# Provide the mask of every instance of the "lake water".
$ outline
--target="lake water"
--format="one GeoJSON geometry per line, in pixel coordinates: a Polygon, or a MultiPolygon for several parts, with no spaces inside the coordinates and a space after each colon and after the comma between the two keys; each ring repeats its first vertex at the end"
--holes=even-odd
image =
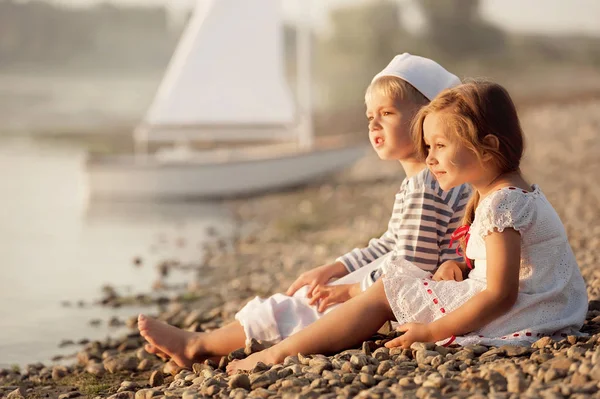
{"type": "Polygon", "coordinates": [[[190,262],[202,257],[202,243],[208,239],[207,228],[214,228],[221,237],[230,237],[232,226],[231,217],[226,209],[217,204],[203,203],[136,204],[90,204],[86,203],[84,150],[74,146],[58,146],[26,139],[0,139],[0,367],[41,361],[46,363],[53,355],[74,352],[74,347],[59,349],[58,344],[64,339],[95,339],[121,334],[125,331],[108,327],[107,322],[113,316],[123,318],[136,314],[139,308],[110,309],[92,305],[101,295],[101,287],[107,283],[127,292],[147,292],[157,277],[155,266],[160,259],[175,258],[190,262]],[[103,320],[99,327],[92,327],[88,321],[94,318],[103,320]],[[133,258],[142,257],[142,266],[135,268],[133,258]],[[84,308],[74,305],[79,300],[85,301],[84,308]],[[64,306],[63,301],[71,301],[73,306],[64,306]]]}

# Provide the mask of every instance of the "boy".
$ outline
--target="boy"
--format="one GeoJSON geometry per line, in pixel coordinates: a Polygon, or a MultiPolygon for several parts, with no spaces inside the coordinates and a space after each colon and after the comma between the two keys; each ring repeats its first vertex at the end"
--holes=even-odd
{"type": "MultiPolygon", "coordinates": [[[[410,125],[418,110],[444,89],[460,84],[460,80],[432,60],[405,53],[395,57],[385,69],[374,77],[366,92],[365,99],[369,124],[369,137],[372,145],[381,159],[399,161],[407,174],[397,194],[388,229],[380,238],[371,240],[366,248],[356,249],[337,259],[334,263],[318,267],[300,275],[285,294],[276,294],[266,299],[255,298],[236,314],[236,321],[210,333],[191,333],[140,315],[138,325],[141,335],[149,342],[145,350],[166,357],[170,357],[181,366],[187,366],[207,358],[217,358],[243,346],[247,340],[253,338],[264,341],[277,342],[304,328],[335,308],[334,304],[341,303],[362,292],[380,277],[380,266],[389,259],[405,258],[425,270],[433,272],[444,262],[463,260],[449,245],[452,233],[460,223],[470,191],[465,185],[446,192],[442,191],[418,155],[410,133],[410,125]],[[344,277],[328,285],[331,278],[344,277]]],[[[442,279],[461,278],[460,269],[450,262],[436,277],[442,279]]]]}

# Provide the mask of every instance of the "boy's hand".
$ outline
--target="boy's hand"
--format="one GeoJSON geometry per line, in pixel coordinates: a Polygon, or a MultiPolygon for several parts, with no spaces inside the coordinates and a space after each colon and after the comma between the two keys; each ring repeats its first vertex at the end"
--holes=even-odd
{"type": "Polygon", "coordinates": [[[417,323],[407,323],[397,328],[397,331],[404,332],[404,334],[386,343],[384,347],[391,348],[399,346],[407,350],[415,342],[433,342],[434,338],[431,330],[429,324],[417,323]]]}
{"type": "Polygon", "coordinates": [[[308,285],[307,297],[311,299],[314,290],[317,286],[326,284],[331,278],[344,276],[348,273],[346,268],[342,262],[335,262],[334,263],[321,266],[303,273],[292,283],[286,292],[286,295],[291,296],[303,286],[308,285]]]}
{"type": "Polygon", "coordinates": [[[463,270],[462,265],[458,262],[450,260],[441,264],[432,279],[436,281],[448,280],[463,281],[463,270]]]}
{"type": "Polygon", "coordinates": [[[338,303],[342,303],[359,294],[360,292],[360,283],[355,284],[335,285],[326,286],[328,285],[320,285],[315,288],[311,299],[308,303],[312,306],[318,303],[317,309],[320,313],[324,311],[329,307],[338,303]]]}

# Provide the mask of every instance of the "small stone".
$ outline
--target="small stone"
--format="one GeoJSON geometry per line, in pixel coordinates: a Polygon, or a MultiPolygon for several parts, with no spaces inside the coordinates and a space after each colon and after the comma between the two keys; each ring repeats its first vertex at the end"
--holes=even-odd
{"type": "Polygon", "coordinates": [[[77,353],[77,359],[79,364],[84,365],[85,365],[95,358],[90,352],[84,350],[77,353]]]}
{"type": "Polygon", "coordinates": [[[53,367],[51,376],[54,381],[56,381],[64,377],[68,374],[68,370],[66,367],[62,366],[57,366],[53,367]]]}
{"type": "Polygon", "coordinates": [[[466,350],[473,352],[476,356],[480,356],[481,355],[489,350],[489,348],[483,345],[477,344],[473,344],[475,345],[469,345],[464,348],[466,350]]]}
{"type": "Polygon", "coordinates": [[[461,350],[455,354],[454,355],[454,359],[463,362],[469,359],[474,359],[476,354],[472,351],[464,349],[465,350],[461,350]]]}
{"type": "Polygon", "coordinates": [[[149,380],[149,385],[152,387],[156,387],[160,386],[164,384],[164,376],[163,372],[159,370],[156,370],[151,373],[149,380]]]}
{"type": "Polygon", "coordinates": [[[26,394],[26,392],[24,388],[23,387],[19,387],[9,393],[6,398],[9,399],[24,399],[26,394]]]}
{"type": "Polygon", "coordinates": [[[498,392],[502,392],[507,390],[507,381],[504,376],[500,373],[492,369],[489,369],[481,373],[483,377],[489,381],[490,385],[494,390],[498,392]]]}
{"type": "Polygon", "coordinates": [[[189,390],[185,390],[182,394],[181,398],[184,399],[199,399],[200,397],[199,393],[197,391],[189,390]]]}
{"type": "Polygon", "coordinates": [[[143,348],[138,348],[140,349],[136,350],[136,356],[138,359],[139,360],[149,359],[153,359],[154,357],[155,356],[149,353],[143,348]]]}
{"type": "Polygon", "coordinates": [[[129,351],[138,348],[138,344],[136,340],[132,339],[127,339],[118,346],[117,351],[121,353],[129,351]]]}
{"type": "Polygon", "coordinates": [[[249,376],[249,382],[251,386],[252,390],[259,388],[265,388],[267,387],[276,381],[277,377],[276,373],[270,372],[266,372],[264,373],[254,373],[249,376]]]}
{"type": "Polygon", "coordinates": [[[324,372],[322,371],[329,370],[333,370],[333,366],[328,358],[324,357],[323,358],[319,357],[314,357],[316,358],[311,359],[308,363],[309,366],[315,374],[320,374],[324,372]]]}
{"type": "Polygon", "coordinates": [[[364,354],[360,354],[358,355],[352,355],[350,359],[350,362],[354,368],[359,369],[363,367],[368,364],[368,362],[367,358],[364,354]]]}
{"type": "Polygon", "coordinates": [[[369,343],[366,340],[362,345],[362,350],[364,354],[368,357],[370,357],[372,352],[371,353],[371,348],[369,343]]]}
{"type": "Polygon", "coordinates": [[[135,394],[135,399],[151,399],[156,396],[158,396],[159,392],[151,389],[140,389],[142,390],[138,390],[135,394]]]}
{"type": "Polygon", "coordinates": [[[430,387],[434,388],[439,389],[443,388],[446,384],[446,382],[444,378],[438,373],[434,373],[430,375],[429,376],[422,386],[425,387],[430,387]]]}
{"type": "MultiPolygon", "coordinates": [[[[137,325],[138,320],[137,316],[132,316],[128,318],[125,323],[127,327],[131,329],[135,329],[137,325]]],[[[143,351],[143,348],[142,349],[143,351]]]]}
{"type": "Polygon", "coordinates": [[[307,356],[301,353],[300,352],[297,356],[299,361],[299,364],[306,365],[308,365],[310,361],[311,357],[309,356],[307,356]]]}
{"type": "Polygon", "coordinates": [[[383,347],[376,349],[373,353],[373,357],[381,361],[389,360],[390,358],[390,352],[389,348],[383,347]]]}
{"type": "Polygon", "coordinates": [[[134,390],[139,387],[137,383],[132,381],[124,381],[120,384],[120,388],[126,388],[123,390],[134,390]]]}
{"type": "Polygon", "coordinates": [[[228,384],[230,389],[241,388],[248,391],[251,389],[251,385],[249,376],[246,374],[234,374],[230,379],[228,384]]]}
{"type": "Polygon", "coordinates": [[[567,351],[567,357],[573,359],[582,359],[584,358],[587,351],[584,348],[576,346],[571,346],[567,351]]]}
{"type": "Polygon", "coordinates": [[[347,361],[341,364],[340,371],[343,373],[354,373],[355,370],[354,367],[350,361],[347,361]]]}
{"type": "Polygon", "coordinates": [[[135,399],[135,393],[130,391],[125,391],[114,394],[107,399],[135,399]]]}
{"type": "Polygon", "coordinates": [[[299,364],[300,363],[298,357],[296,356],[287,356],[284,360],[283,365],[287,367],[288,366],[295,364],[299,364]]]}
{"type": "Polygon", "coordinates": [[[574,372],[572,376],[570,382],[570,384],[576,387],[585,385],[589,380],[587,376],[577,372],[574,372]]]}
{"type": "Polygon", "coordinates": [[[403,377],[398,381],[398,385],[406,389],[412,389],[416,388],[416,385],[413,379],[414,378],[407,377],[403,377]]]}
{"type": "Polygon", "coordinates": [[[436,369],[443,363],[443,359],[442,355],[438,355],[433,357],[430,362],[431,366],[436,369]]]}
{"type": "Polygon", "coordinates": [[[381,375],[383,375],[388,371],[394,366],[394,362],[389,360],[385,360],[387,361],[382,361],[377,368],[376,373],[376,374],[381,375]]]}
{"type": "Polygon", "coordinates": [[[374,386],[376,383],[376,381],[374,377],[370,374],[365,373],[361,373],[360,372],[359,377],[360,382],[368,387],[374,386]]]}
{"type": "Polygon", "coordinates": [[[526,379],[524,375],[520,372],[514,372],[516,373],[511,373],[506,376],[507,386],[507,391],[511,393],[517,393],[517,394],[525,392],[528,388],[528,384],[526,379]]]}
{"type": "Polygon", "coordinates": [[[77,391],[72,391],[58,396],[58,399],[68,399],[75,398],[81,396],[81,393],[77,391]]]}
{"type": "Polygon", "coordinates": [[[151,361],[148,359],[144,359],[140,361],[137,367],[137,370],[140,371],[146,371],[150,369],[151,367],[151,361]]]}
{"type": "Polygon", "coordinates": [[[549,346],[554,342],[552,339],[552,338],[546,336],[541,338],[534,343],[532,345],[533,348],[541,349],[547,346],[549,346]]]}
{"type": "Polygon", "coordinates": [[[245,348],[240,348],[238,349],[233,351],[229,353],[227,357],[228,357],[229,361],[235,360],[239,360],[243,359],[247,356],[245,352],[245,348]]]}
{"type": "Polygon", "coordinates": [[[86,372],[93,375],[100,377],[104,375],[105,374],[105,370],[104,365],[100,363],[95,361],[88,363],[88,364],[85,369],[86,372]]]}
{"type": "Polygon", "coordinates": [[[366,365],[361,368],[360,372],[372,375],[375,374],[376,370],[375,366],[371,365],[366,365]]]}
{"type": "Polygon", "coordinates": [[[264,363],[259,361],[251,371],[251,373],[256,373],[271,369],[270,368],[270,366],[269,366],[264,363]]]}
{"type": "Polygon", "coordinates": [[[247,391],[241,388],[237,388],[232,390],[231,391],[229,394],[229,398],[234,399],[244,399],[247,397],[248,393],[247,391]]]}
{"type": "Polygon", "coordinates": [[[209,370],[211,371],[215,369],[211,366],[203,363],[195,363],[192,365],[192,369],[195,374],[199,375],[205,370],[209,370]]]}
{"type": "Polygon", "coordinates": [[[136,358],[131,356],[125,358],[113,356],[109,356],[104,359],[103,363],[105,370],[112,374],[117,372],[125,370],[132,371],[137,368],[138,362],[136,358]]]}
{"type": "Polygon", "coordinates": [[[174,361],[171,360],[164,365],[163,370],[162,370],[164,374],[169,374],[173,376],[177,375],[182,369],[181,367],[177,365],[174,361]]]}
{"type": "Polygon", "coordinates": [[[262,343],[253,338],[247,343],[247,344],[244,350],[244,353],[248,356],[254,353],[259,352],[267,348],[266,347],[263,343],[262,343]]]}
{"type": "Polygon", "coordinates": [[[411,344],[410,349],[414,351],[425,350],[432,350],[434,349],[436,345],[433,343],[413,342],[415,343],[411,344]]]}
{"type": "Polygon", "coordinates": [[[504,345],[497,349],[502,350],[503,350],[505,355],[508,357],[512,357],[527,356],[531,354],[531,348],[525,347],[526,346],[510,345],[504,345]]]}
{"type": "Polygon", "coordinates": [[[226,370],[226,368],[229,362],[229,360],[227,356],[222,356],[219,362],[218,369],[222,370],[226,370]]]}

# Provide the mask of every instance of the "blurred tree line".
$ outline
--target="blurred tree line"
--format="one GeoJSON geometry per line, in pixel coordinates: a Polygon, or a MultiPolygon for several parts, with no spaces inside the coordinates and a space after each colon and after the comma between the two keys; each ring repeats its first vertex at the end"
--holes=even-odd
{"type": "Polygon", "coordinates": [[[402,24],[403,7],[397,0],[377,0],[335,10],[330,13],[331,34],[326,37],[316,38],[317,52],[315,69],[318,73],[319,89],[325,100],[323,105],[330,110],[343,110],[360,104],[365,89],[371,78],[387,64],[396,53],[407,52],[433,58],[457,73],[485,70],[489,73],[499,69],[517,70],[555,63],[568,63],[600,66],[600,38],[583,37],[512,34],[484,19],[480,12],[481,0],[413,0],[424,18],[425,26],[422,32],[410,33],[402,24]]]}
{"type": "Polygon", "coordinates": [[[84,64],[88,68],[106,69],[112,67],[162,67],[167,62],[180,33],[170,31],[165,9],[160,7],[148,8],[114,6],[104,2],[89,8],[68,8],[37,0],[25,2],[13,0],[0,0],[0,68],[20,67],[30,65],[40,67],[61,67],[84,64]]]}

